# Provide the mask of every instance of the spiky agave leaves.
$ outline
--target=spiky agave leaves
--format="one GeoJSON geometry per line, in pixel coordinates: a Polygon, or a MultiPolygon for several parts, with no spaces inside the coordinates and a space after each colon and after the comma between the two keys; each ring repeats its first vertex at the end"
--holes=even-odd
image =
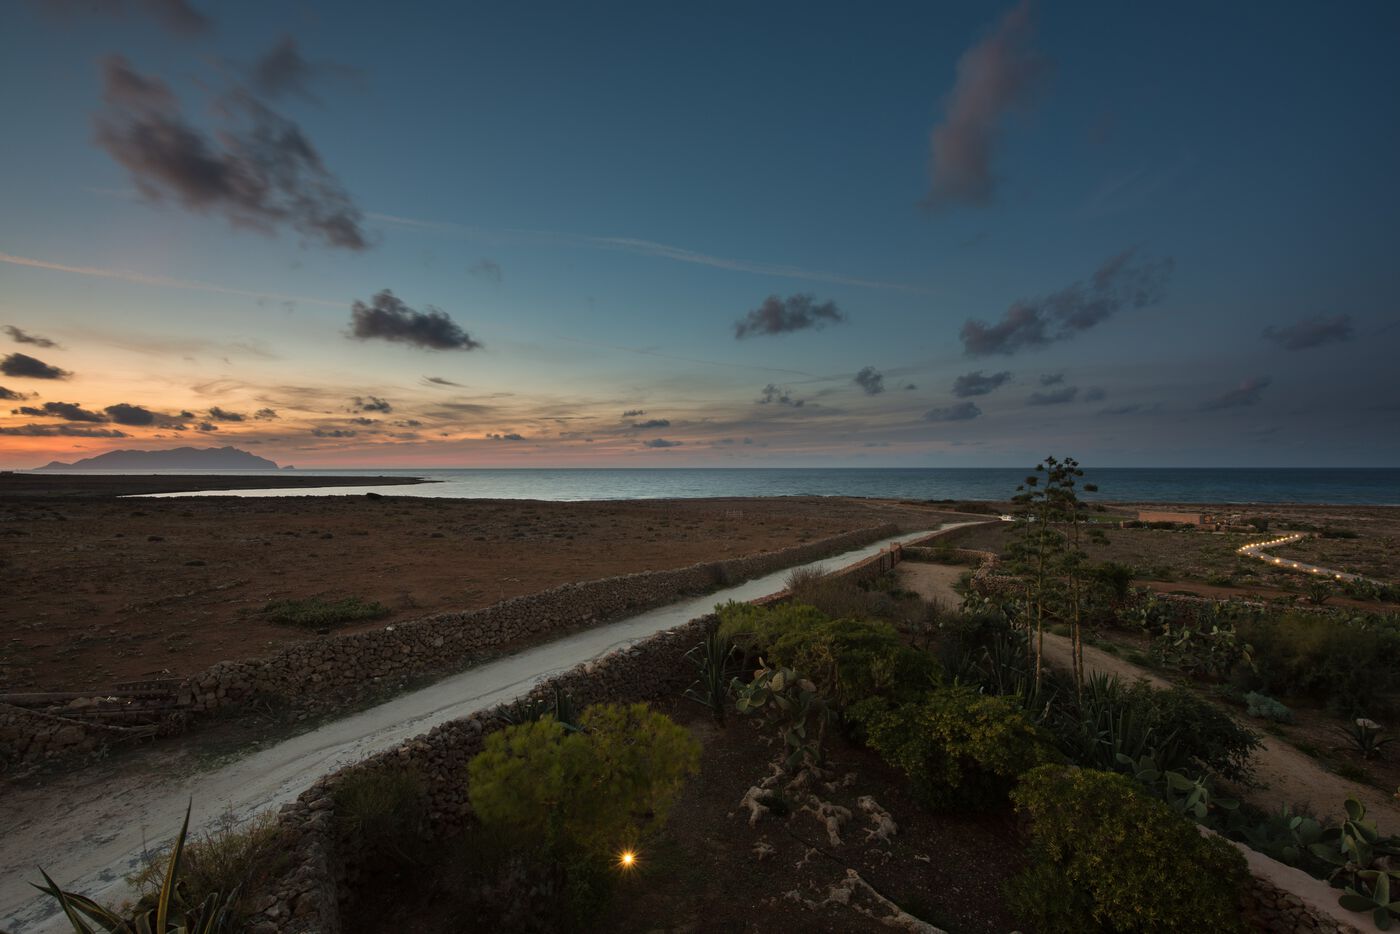
{"type": "Polygon", "coordinates": [[[34,887],[58,901],[75,934],[219,934],[229,928],[230,908],[237,896],[236,890],[221,899],[218,893],[210,893],[198,906],[187,905],[181,889],[179,875],[191,812],[192,803],[187,809],[181,829],[171,850],[161,888],[154,906],[139,911],[131,919],[119,915],[83,895],[65,891],[41,868],[44,884],[31,883],[34,887]]]}

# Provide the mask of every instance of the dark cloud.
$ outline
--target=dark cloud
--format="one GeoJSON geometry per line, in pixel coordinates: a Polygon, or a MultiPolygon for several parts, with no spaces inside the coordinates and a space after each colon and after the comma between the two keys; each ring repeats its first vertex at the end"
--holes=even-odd
{"type": "Polygon", "coordinates": [[[242,422],[246,420],[246,415],[242,413],[225,410],[216,406],[208,409],[208,419],[212,421],[225,422],[242,422]]]}
{"type": "Polygon", "coordinates": [[[468,272],[472,275],[492,282],[498,286],[503,282],[503,270],[499,263],[487,258],[483,258],[469,268],[468,272]]]}
{"type": "Polygon", "coordinates": [[[646,414],[646,411],[641,409],[630,409],[622,412],[622,418],[629,418],[641,416],[646,414]]]}
{"type": "Polygon", "coordinates": [[[1065,375],[1063,372],[1056,373],[1042,374],[1039,378],[1039,384],[1044,387],[1060,384],[1064,383],[1065,375]]]}
{"type": "Polygon", "coordinates": [[[96,142],[129,172],[140,193],[154,201],[169,196],[191,211],[222,214],[232,225],[269,233],[283,223],[330,246],[359,250],[369,247],[358,209],[296,123],[280,115],[241,89],[222,96],[213,111],[225,122],[214,135],[186,124],[174,96],[161,79],[139,75],[121,55],[104,60],[104,98],[108,107],[97,118],[96,142]]]}
{"type": "Polygon", "coordinates": [[[1071,338],[1123,310],[1148,307],[1160,301],[1175,264],[1170,258],[1158,261],[1134,261],[1134,251],[1129,250],[1107,259],[1086,283],[1081,281],[1050,295],[1013,304],[995,325],[969,318],[962,327],[960,334],[967,356],[1010,354],[1022,349],[1041,346],[1071,338]]]}
{"type": "Polygon", "coordinates": [[[957,376],[954,382],[952,391],[954,395],[960,398],[964,398],[989,394],[1012,379],[1012,372],[1004,371],[988,375],[980,370],[957,376]]]}
{"type": "Polygon", "coordinates": [[[925,413],[924,420],[938,422],[970,420],[979,417],[982,413],[979,407],[971,402],[962,402],[948,406],[932,408],[925,413]]]}
{"type": "Polygon", "coordinates": [[[1271,378],[1266,375],[1244,379],[1238,386],[1202,403],[1199,407],[1201,411],[1208,411],[1257,405],[1262,399],[1262,391],[1271,384],[1271,378]]]}
{"type": "Polygon", "coordinates": [[[795,294],[784,300],[775,295],[768,296],[759,308],[749,311],[745,318],[735,323],[735,338],[740,339],[755,335],[773,335],[808,329],[820,329],[831,323],[844,322],[845,316],[832,301],[817,304],[812,294],[795,294]]]}
{"type": "Polygon", "coordinates": [[[200,12],[185,0],[139,0],[139,5],[172,32],[186,36],[199,35],[211,31],[214,23],[208,16],[200,12]]]}
{"type": "Polygon", "coordinates": [[[69,421],[98,423],[107,422],[107,416],[102,413],[85,409],[77,404],[58,401],[45,402],[41,407],[21,407],[13,413],[42,417],[56,417],[69,421]]]}
{"type": "Polygon", "coordinates": [[[352,77],[359,73],[357,69],[340,64],[308,61],[302,54],[294,37],[287,35],[280,40],[254,64],[249,77],[253,86],[263,97],[274,98],[286,95],[298,95],[313,101],[317,100],[310,89],[313,82],[323,77],[331,76],[352,77]]]}
{"type": "Polygon", "coordinates": [[[398,427],[409,428],[418,428],[424,426],[421,421],[414,419],[406,419],[393,422],[392,424],[398,427]]]}
{"type": "Polygon", "coordinates": [[[795,407],[802,407],[806,401],[802,399],[794,399],[787,388],[780,388],[775,384],[769,383],[761,391],[761,397],[754,401],[758,404],[768,404],[772,403],[795,407]]]}
{"type": "Polygon", "coordinates": [[[256,411],[253,416],[255,420],[274,420],[279,418],[279,414],[275,409],[269,408],[263,408],[256,411]]]}
{"type": "Polygon", "coordinates": [[[462,384],[440,377],[425,376],[423,379],[427,383],[435,385],[451,387],[464,387],[462,384]]]}
{"type": "Polygon", "coordinates": [[[427,312],[419,312],[407,306],[389,290],[385,289],[376,294],[369,305],[356,300],[352,307],[352,337],[361,340],[380,339],[392,342],[406,343],[423,349],[468,351],[480,348],[482,344],[473,339],[443,311],[428,305],[427,312]]]}
{"type": "Polygon", "coordinates": [[[1271,325],[1264,329],[1261,336],[1288,350],[1308,349],[1329,343],[1348,340],[1355,335],[1351,316],[1344,313],[1329,317],[1314,315],[1292,325],[1280,328],[1271,325]]]}
{"type": "Polygon", "coordinates": [[[206,433],[219,431],[218,426],[208,421],[204,421],[195,425],[195,431],[206,433]]]}
{"type": "Polygon", "coordinates": [[[1139,403],[1135,403],[1101,409],[1098,414],[1110,416],[1138,414],[1149,411],[1149,408],[1139,403]]]}
{"type": "Polygon", "coordinates": [[[670,427],[671,423],[668,419],[662,418],[650,419],[642,422],[635,423],[630,427],[641,430],[670,427]]]}
{"type": "Polygon", "coordinates": [[[352,404],[353,410],[359,412],[375,412],[388,413],[392,412],[392,404],[386,400],[373,396],[366,397],[355,397],[352,404]]]}
{"type": "Polygon", "coordinates": [[[1086,390],[1081,398],[1085,402],[1094,402],[1101,401],[1106,398],[1107,394],[1105,390],[1101,387],[1090,387],[1086,390]]]}
{"type": "Polygon", "coordinates": [[[125,403],[119,403],[105,407],[104,411],[110,419],[118,424],[138,427],[155,425],[158,418],[156,413],[144,407],[125,403]]]}
{"type": "Polygon", "coordinates": [[[918,389],[917,385],[912,383],[908,383],[903,386],[903,390],[908,391],[913,391],[918,389]]]}
{"type": "Polygon", "coordinates": [[[185,37],[195,37],[212,31],[213,23],[210,18],[196,9],[186,0],[45,0],[44,7],[70,20],[84,14],[101,14],[123,17],[134,11],[144,14],[155,20],[172,33],[185,37]]]}
{"type": "Polygon", "coordinates": [[[378,424],[378,420],[366,417],[358,417],[350,419],[351,423],[363,426],[372,426],[378,424]]]}
{"type": "Polygon", "coordinates": [[[662,438],[657,438],[643,442],[644,447],[651,448],[669,448],[682,446],[685,442],[674,440],[670,440],[662,438]]]}
{"type": "Polygon", "coordinates": [[[489,440],[500,441],[521,441],[525,440],[523,436],[517,433],[511,432],[509,433],[488,433],[484,436],[489,440]]]}
{"type": "Polygon", "coordinates": [[[18,378],[61,380],[69,378],[72,373],[22,353],[12,353],[0,360],[0,374],[18,378]]]}
{"type": "Polygon", "coordinates": [[[854,382],[862,388],[865,393],[872,395],[883,393],[885,390],[883,374],[877,371],[874,367],[866,366],[859,371],[854,378],[854,382]]]}
{"type": "Polygon", "coordinates": [[[29,395],[0,386],[0,400],[11,401],[22,401],[28,399],[29,395]]]}
{"type": "Polygon", "coordinates": [[[16,326],[6,325],[3,330],[17,343],[29,344],[41,348],[58,348],[59,346],[55,341],[38,335],[28,333],[16,326]]]}
{"type": "Polygon", "coordinates": [[[1057,389],[1033,392],[1026,400],[1027,404],[1039,406],[1048,405],[1066,404],[1074,401],[1078,395],[1079,389],[1075,386],[1064,386],[1057,389]]]}
{"type": "Polygon", "coordinates": [[[317,428],[312,430],[311,434],[315,437],[324,438],[345,438],[357,436],[356,430],[344,429],[327,429],[317,428]]]}
{"type": "Polygon", "coordinates": [[[59,437],[117,438],[130,437],[127,433],[116,429],[83,427],[65,424],[29,424],[24,426],[10,427],[0,427],[0,435],[13,436],[48,437],[59,437]]]}
{"type": "Polygon", "coordinates": [[[944,120],[933,128],[930,137],[930,188],[923,204],[934,211],[954,203],[985,204],[991,200],[996,185],[991,171],[1001,125],[1008,111],[1025,103],[1046,68],[1044,61],[1031,47],[1033,29],[1030,1],[1024,0],[1004,15],[990,35],[967,50],[958,61],[956,82],[944,102],[944,120]]]}

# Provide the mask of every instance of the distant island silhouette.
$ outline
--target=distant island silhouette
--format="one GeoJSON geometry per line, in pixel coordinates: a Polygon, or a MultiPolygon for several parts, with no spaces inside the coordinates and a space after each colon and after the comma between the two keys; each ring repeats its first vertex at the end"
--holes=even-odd
{"type": "Polygon", "coordinates": [[[273,461],[230,446],[203,448],[185,446],[166,450],[149,451],[143,450],[116,450],[70,463],[53,461],[38,470],[158,470],[177,469],[222,470],[277,469],[278,465],[273,461]]]}

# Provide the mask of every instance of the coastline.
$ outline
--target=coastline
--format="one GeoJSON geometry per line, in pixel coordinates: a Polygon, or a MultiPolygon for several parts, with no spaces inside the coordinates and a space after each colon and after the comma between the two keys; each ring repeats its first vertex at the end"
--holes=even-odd
{"type": "Polygon", "coordinates": [[[173,473],[169,474],[143,473],[122,474],[106,473],[26,471],[0,474],[0,500],[59,498],[99,499],[152,494],[186,494],[249,490],[284,490],[295,491],[348,486],[405,486],[437,482],[427,478],[401,475],[372,477],[296,474],[279,474],[173,473]]]}

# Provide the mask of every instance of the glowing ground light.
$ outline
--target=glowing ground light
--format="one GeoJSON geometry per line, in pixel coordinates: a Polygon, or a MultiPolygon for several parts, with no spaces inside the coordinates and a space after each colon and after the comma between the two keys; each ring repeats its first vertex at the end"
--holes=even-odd
{"type": "Polygon", "coordinates": [[[625,850],[619,854],[618,860],[618,864],[622,869],[627,870],[632,869],[636,863],[636,855],[634,851],[630,850],[625,850]]]}

